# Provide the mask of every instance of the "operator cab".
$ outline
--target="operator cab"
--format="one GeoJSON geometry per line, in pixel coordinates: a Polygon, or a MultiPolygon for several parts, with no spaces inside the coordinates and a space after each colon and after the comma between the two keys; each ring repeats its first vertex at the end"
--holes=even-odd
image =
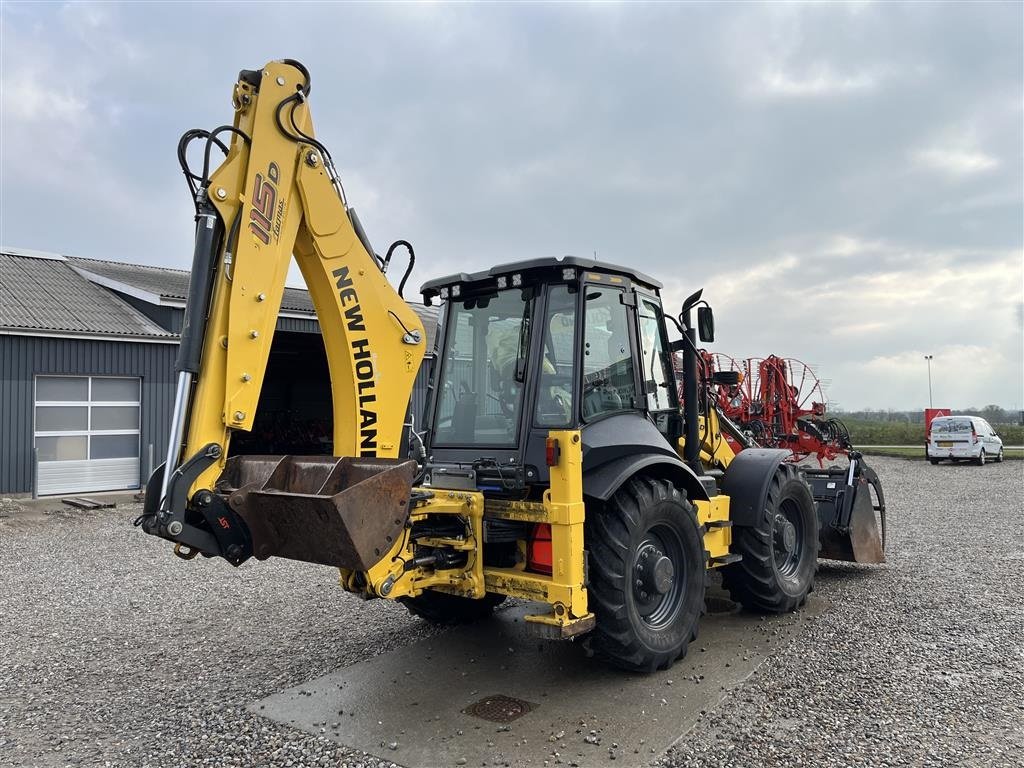
{"type": "Polygon", "coordinates": [[[523,497],[548,483],[546,447],[549,430],[583,429],[586,466],[587,433],[604,421],[600,442],[630,445],[629,433],[636,434],[635,442],[649,452],[652,431],[661,433],[657,452],[675,456],[674,445],[682,431],[678,395],[657,281],[632,269],[579,258],[536,259],[496,267],[482,272],[452,275],[425,283],[422,291],[426,305],[438,297],[444,305],[426,427],[427,469],[423,484],[523,497]]]}

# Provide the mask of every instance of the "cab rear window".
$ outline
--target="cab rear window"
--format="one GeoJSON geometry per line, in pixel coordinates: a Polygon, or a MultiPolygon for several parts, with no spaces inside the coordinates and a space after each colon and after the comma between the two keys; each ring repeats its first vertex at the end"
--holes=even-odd
{"type": "Polygon", "coordinates": [[[971,432],[972,428],[972,422],[968,419],[935,419],[931,425],[932,434],[953,433],[971,432]]]}

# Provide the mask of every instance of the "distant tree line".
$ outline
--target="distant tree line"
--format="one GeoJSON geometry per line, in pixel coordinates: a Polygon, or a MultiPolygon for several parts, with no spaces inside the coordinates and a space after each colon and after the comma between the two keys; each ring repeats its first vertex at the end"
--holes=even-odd
{"type": "MultiPolygon", "coordinates": [[[[877,422],[915,423],[924,424],[924,409],[913,410],[871,409],[856,411],[847,411],[841,408],[829,408],[829,413],[844,421],[848,419],[853,420],[877,422]]],[[[997,405],[992,404],[981,407],[951,408],[953,414],[978,416],[985,419],[992,425],[1013,425],[1024,426],[1024,411],[1007,410],[997,405]]]]}
{"type": "MultiPolygon", "coordinates": [[[[922,445],[925,441],[924,410],[903,411],[891,409],[879,410],[845,411],[830,408],[829,415],[841,420],[849,430],[854,445],[922,445]]],[[[988,405],[982,408],[955,408],[951,410],[955,414],[980,416],[990,423],[1007,445],[1024,445],[1024,412],[1007,410],[995,405],[988,405]]]]}

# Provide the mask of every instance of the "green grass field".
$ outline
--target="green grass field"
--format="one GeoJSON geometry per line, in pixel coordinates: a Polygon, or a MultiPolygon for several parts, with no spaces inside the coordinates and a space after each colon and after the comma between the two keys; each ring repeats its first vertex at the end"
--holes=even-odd
{"type": "MultiPolygon", "coordinates": [[[[867,456],[883,456],[913,458],[924,460],[925,458],[923,446],[885,446],[883,447],[864,447],[859,449],[867,456]]],[[[1020,460],[1024,459],[1024,448],[1004,447],[1004,459],[1009,459],[1020,460]]]]}

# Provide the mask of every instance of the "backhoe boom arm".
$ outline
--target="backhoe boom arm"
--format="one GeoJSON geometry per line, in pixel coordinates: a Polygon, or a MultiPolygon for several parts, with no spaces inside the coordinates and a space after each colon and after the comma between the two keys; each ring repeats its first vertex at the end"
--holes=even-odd
{"type": "Polygon", "coordinates": [[[308,104],[309,74],[301,64],[288,60],[271,62],[259,71],[242,71],[233,91],[234,123],[210,133],[189,132],[207,140],[206,159],[225,133],[232,137],[224,163],[211,174],[195,175],[197,218],[193,271],[177,368],[177,393],[166,462],[148,483],[145,530],[209,554],[210,537],[237,546],[236,565],[252,550],[248,532],[229,508],[198,512],[224,471],[232,431],[252,429],[292,255],[296,259],[315,308],[325,346],[333,393],[334,455],[347,457],[394,458],[399,455],[406,408],[426,344],[423,324],[387,280],[353,210],[348,207],[328,149],[314,137],[308,104]]]}

